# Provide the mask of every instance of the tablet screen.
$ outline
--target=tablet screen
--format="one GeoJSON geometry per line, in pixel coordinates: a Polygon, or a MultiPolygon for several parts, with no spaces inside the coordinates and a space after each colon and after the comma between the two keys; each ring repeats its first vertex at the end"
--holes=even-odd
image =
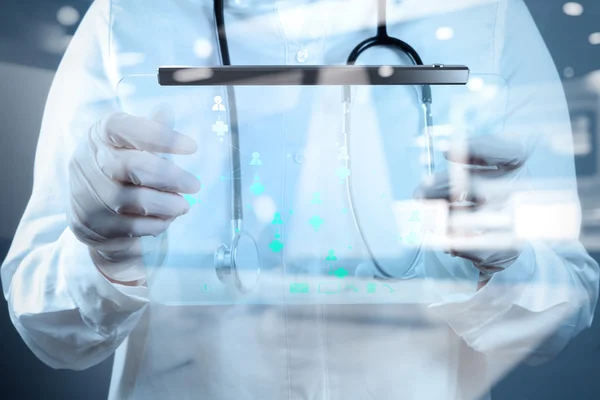
{"type": "MultiPolygon", "coordinates": [[[[149,119],[161,108],[168,108],[173,116],[174,129],[196,139],[199,151],[189,156],[162,155],[199,178],[203,188],[195,195],[184,195],[192,210],[172,223],[167,233],[157,238],[144,238],[149,274],[150,295],[154,301],[174,305],[247,304],[290,304],[427,303],[438,296],[428,283],[427,275],[438,274],[427,269],[426,254],[442,253],[448,221],[448,204],[444,201],[416,201],[413,190],[427,179],[426,123],[421,86],[363,82],[349,87],[352,101],[345,103],[343,85],[294,84],[263,84],[160,86],[156,75],[130,75],[120,81],[117,90],[122,110],[149,119]],[[215,258],[221,259],[236,257],[235,276],[221,277],[215,268],[215,258]],[[232,225],[234,198],[241,204],[242,225],[232,225]],[[239,170],[234,171],[232,159],[239,156],[239,170]],[[237,123],[232,123],[231,110],[235,108],[237,123]],[[236,131],[239,142],[231,148],[236,131]],[[230,101],[231,89],[235,95],[235,104],[230,101]]],[[[467,85],[432,86],[432,150],[435,172],[450,168],[442,153],[452,142],[468,135],[502,133],[506,101],[506,84],[498,75],[471,73],[467,85]]],[[[466,261],[457,258],[449,267],[455,279],[452,284],[472,285],[472,269],[466,268],[466,261]]]]}

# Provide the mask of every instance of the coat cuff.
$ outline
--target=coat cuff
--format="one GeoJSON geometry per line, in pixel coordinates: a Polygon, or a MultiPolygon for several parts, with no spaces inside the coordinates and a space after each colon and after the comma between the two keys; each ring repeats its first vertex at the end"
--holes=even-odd
{"type": "Polygon", "coordinates": [[[495,274],[488,280],[487,284],[478,291],[474,290],[470,293],[463,293],[459,296],[453,296],[453,300],[445,299],[441,302],[429,305],[430,309],[446,321],[458,335],[463,336],[483,326],[494,319],[504,314],[512,305],[517,303],[526,290],[536,272],[536,255],[533,246],[528,243],[515,262],[508,268],[495,274]]]}
{"type": "Polygon", "coordinates": [[[60,249],[58,264],[62,270],[61,275],[65,277],[65,283],[68,292],[86,324],[96,332],[105,337],[109,336],[134,313],[142,309],[148,302],[148,289],[143,286],[128,286],[112,283],[102,275],[93,262],[88,247],[77,239],[68,227],[59,238],[60,249]]]}

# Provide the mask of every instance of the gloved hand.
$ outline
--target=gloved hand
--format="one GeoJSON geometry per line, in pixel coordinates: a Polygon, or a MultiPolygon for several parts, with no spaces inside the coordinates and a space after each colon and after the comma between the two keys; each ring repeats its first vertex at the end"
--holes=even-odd
{"type": "MultiPolygon", "coordinates": [[[[117,112],[98,121],[80,141],[69,165],[70,191],[70,207],[67,212],[70,227],[75,236],[89,247],[92,258],[98,269],[110,280],[124,283],[137,282],[145,278],[140,237],[160,234],[166,230],[174,219],[189,212],[189,204],[179,193],[193,194],[200,190],[200,183],[195,176],[171,162],[152,153],[191,154],[197,152],[197,144],[192,138],[174,131],[165,124],[117,112]]],[[[169,109],[163,108],[153,119],[169,120],[169,109]]]]}
{"type": "Polygon", "coordinates": [[[434,174],[432,181],[422,183],[415,191],[415,197],[421,199],[446,199],[450,204],[450,221],[456,220],[455,216],[462,215],[472,222],[464,226],[450,223],[448,232],[449,242],[454,244],[444,251],[471,261],[480,272],[480,280],[484,282],[490,279],[492,274],[508,267],[517,259],[524,247],[506,238],[511,237],[511,232],[506,232],[512,227],[490,226],[494,215],[508,211],[511,194],[515,192],[525,172],[524,165],[528,156],[525,145],[517,139],[502,135],[489,135],[468,138],[465,142],[452,145],[450,149],[444,153],[445,159],[457,164],[450,164],[449,170],[434,174]]]}

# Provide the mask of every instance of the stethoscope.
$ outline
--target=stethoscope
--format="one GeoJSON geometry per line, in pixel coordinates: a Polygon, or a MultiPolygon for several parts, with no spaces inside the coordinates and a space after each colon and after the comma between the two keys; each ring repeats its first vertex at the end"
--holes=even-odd
{"type": "MultiPolygon", "coordinates": [[[[227,93],[230,123],[230,141],[232,178],[232,218],[231,222],[232,240],[230,247],[222,243],[214,253],[214,262],[217,275],[222,282],[229,284],[233,283],[240,292],[246,294],[251,292],[257,285],[260,275],[260,262],[258,246],[252,235],[243,230],[242,188],[239,133],[237,115],[235,92],[232,86],[227,86],[227,93]],[[250,277],[245,276],[248,270],[250,277]]],[[[352,51],[347,60],[347,65],[354,65],[360,55],[368,49],[377,46],[385,46],[397,49],[407,56],[414,65],[423,65],[422,59],[413,47],[401,40],[388,35],[386,15],[387,7],[386,0],[378,0],[378,26],[376,35],[361,42],[352,51]]],[[[432,95],[430,85],[421,85],[421,95],[425,126],[424,136],[427,173],[431,175],[434,168],[432,129],[433,121],[431,113],[432,95]]],[[[376,272],[376,277],[383,279],[398,279],[383,268],[375,256],[365,236],[358,216],[355,209],[351,177],[348,175],[346,187],[352,218],[368,252],[376,272]]],[[[214,11],[217,29],[217,35],[222,64],[231,66],[224,16],[224,0],[214,0],[214,11]]],[[[349,153],[349,148],[351,90],[350,86],[344,86],[343,93],[344,115],[344,139],[349,153]]],[[[346,168],[350,169],[350,161],[347,156],[346,168]]]]}

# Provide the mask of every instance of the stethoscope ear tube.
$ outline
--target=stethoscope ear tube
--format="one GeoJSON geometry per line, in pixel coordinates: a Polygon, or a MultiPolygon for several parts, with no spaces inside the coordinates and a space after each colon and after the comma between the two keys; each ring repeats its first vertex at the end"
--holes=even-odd
{"type": "MultiPolygon", "coordinates": [[[[248,294],[257,287],[260,275],[260,264],[258,248],[253,237],[243,229],[242,223],[243,219],[239,135],[234,88],[230,84],[227,88],[227,95],[231,134],[230,139],[232,176],[232,242],[230,248],[223,244],[216,249],[214,256],[214,263],[219,280],[226,284],[235,286],[240,293],[248,294]]],[[[405,42],[387,34],[386,13],[386,0],[378,0],[378,27],[376,36],[364,40],[353,49],[347,60],[347,65],[354,65],[359,57],[365,50],[377,46],[386,46],[394,48],[405,53],[414,65],[423,66],[423,62],[417,51],[405,42]]],[[[421,84],[421,96],[425,117],[425,130],[424,135],[426,140],[428,168],[427,172],[430,176],[433,172],[433,119],[431,113],[432,95],[431,84],[421,84]]],[[[223,0],[214,0],[214,9],[220,54],[223,66],[230,66],[231,63],[225,27],[223,0]]],[[[402,279],[387,272],[377,261],[364,234],[354,207],[351,178],[348,176],[347,187],[351,212],[359,232],[368,251],[377,273],[383,279],[402,279]]],[[[350,150],[350,125],[351,87],[344,84],[342,93],[344,108],[344,128],[346,144],[350,150]]],[[[443,68],[443,65],[434,65],[435,68],[443,68]]],[[[349,161],[346,168],[350,168],[349,161]]],[[[434,82],[427,79],[428,83],[434,82]]]]}

